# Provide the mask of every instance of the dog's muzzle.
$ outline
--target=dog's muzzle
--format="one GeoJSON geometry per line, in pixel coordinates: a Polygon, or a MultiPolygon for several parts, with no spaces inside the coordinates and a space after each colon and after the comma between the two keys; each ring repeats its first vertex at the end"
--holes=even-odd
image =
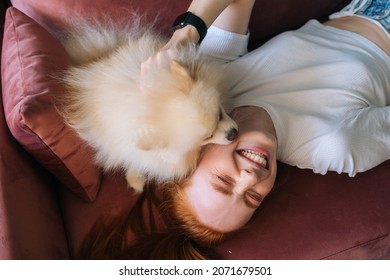
{"type": "Polygon", "coordinates": [[[235,128],[231,128],[228,133],[226,137],[228,141],[232,141],[236,138],[238,134],[238,130],[235,128]]]}

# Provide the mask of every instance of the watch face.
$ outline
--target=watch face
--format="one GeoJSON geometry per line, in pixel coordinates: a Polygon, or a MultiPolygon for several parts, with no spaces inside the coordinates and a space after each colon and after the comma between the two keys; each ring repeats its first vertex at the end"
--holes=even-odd
{"type": "Polygon", "coordinates": [[[173,23],[172,27],[174,30],[182,28],[187,25],[186,21],[188,17],[190,14],[190,12],[185,12],[187,13],[184,13],[178,16],[174,23],[173,23]]]}

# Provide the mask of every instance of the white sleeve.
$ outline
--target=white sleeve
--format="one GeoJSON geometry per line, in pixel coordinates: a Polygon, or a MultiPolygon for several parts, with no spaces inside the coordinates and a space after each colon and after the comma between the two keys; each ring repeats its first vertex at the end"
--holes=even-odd
{"type": "Polygon", "coordinates": [[[234,33],[218,28],[212,25],[208,30],[207,34],[205,38],[200,45],[200,49],[201,53],[206,55],[219,62],[229,62],[234,60],[244,55],[248,52],[247,48],[249,37],[249,33],[245,35],[234,33]]]}
{"type": "Polygon", "coordinates": [[[390,158],[390,106],[384,107],[376,107],[372,106],[360,110],[357,114],[341,123],[338,129],[323,139],[321,145],[318,146],[317,152],[315,158],[316,165],[315,172],[323,174],[327,171],[346,172],[349,176],[353,176],[357,173],[366,171],[382,163],[390,158]]]}

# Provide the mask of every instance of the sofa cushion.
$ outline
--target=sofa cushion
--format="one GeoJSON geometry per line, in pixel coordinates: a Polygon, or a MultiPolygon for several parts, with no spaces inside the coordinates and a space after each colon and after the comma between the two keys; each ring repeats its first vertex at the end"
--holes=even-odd
{"type": "Polygon", "coordinates": [[[65,185],[81,197],[89,201],[94,200],[99,189],[101,173],[98,167],[93,164],[92,152],[71,129],[64,124],[54,105],[54,96],[65,92],[63,86],[56,80],[55,76],[68,67],[68,58],[62,46],[44,29],[33,20],[12,6],[7,12],[4,33],[4,40],[2,54],[2,69],[3,103],[7,123],[12,134],[26,150],[34,156],[36,160],[50,171],[65,185]]]}

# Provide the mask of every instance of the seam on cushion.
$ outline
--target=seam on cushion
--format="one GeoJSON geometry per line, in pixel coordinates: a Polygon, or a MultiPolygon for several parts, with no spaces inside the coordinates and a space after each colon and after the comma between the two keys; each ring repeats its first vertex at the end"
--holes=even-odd
{"type": "MultiPolygon", "coordinates": [[[[21,77],[20,81],[22,86],[22,90],[25,91],[26,87],[25,88],[24,75],[25,75],[24,70],[24,66],[21,57],[20,46],[19,41],[20,43],[20,38],[18,30],[17,32],[17,27],[15,23],[15,17],[13,13],[13,9],[10,9],[10,15],[12,19],[12,24],[15,36],[17,49],[18,57],[20,68],[21,77]]],[[[25,99],[25,98],[24,94],[23,97],[19,102],[25,99]]],[[[21,107],[19,105],[19,113],[21,113],[20,110],[21,107]]]]}
{"type": "Polygon", "coordinates": [[[390,236],[389,232],[388,234],[383,235],[370,240],[353,246],[343,250],[337,251],[339,252],[334,253],[320,259],[325,259],[333,257],[345,252],[351,251],[357,248],[367,245],[371,243],[373,243],[379,240],[384,239],[390,236]]]}

